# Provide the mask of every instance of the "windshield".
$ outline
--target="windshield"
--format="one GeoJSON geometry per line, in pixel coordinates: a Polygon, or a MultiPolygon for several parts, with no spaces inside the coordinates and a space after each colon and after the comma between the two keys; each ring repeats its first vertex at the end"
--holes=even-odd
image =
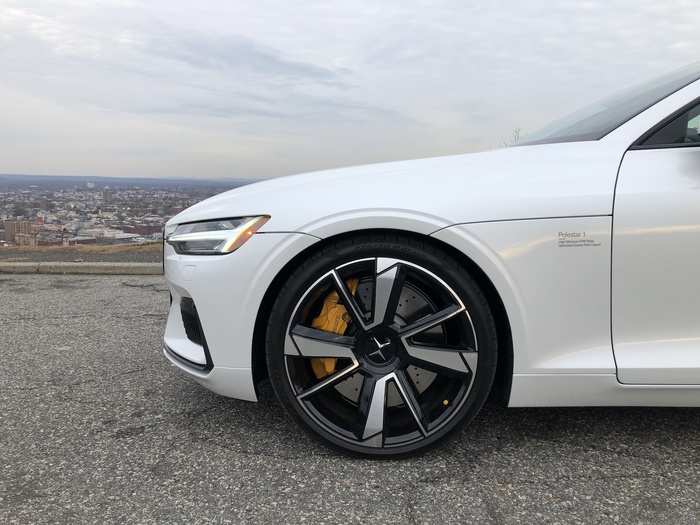
{"type": "Polygon", "coordinates": [[[548,143],[599,140],[621,125],[656,103],[700,78],[700,63],[693,64],[640,86],[625,90],[605,99],[599,101],[564,118],[557,120],[536,133],[529,135],[521,145],[543,144],[548,143]]]}

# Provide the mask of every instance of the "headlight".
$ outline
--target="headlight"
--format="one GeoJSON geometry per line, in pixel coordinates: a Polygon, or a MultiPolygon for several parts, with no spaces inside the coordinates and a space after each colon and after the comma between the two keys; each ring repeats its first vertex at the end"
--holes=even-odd
{"type": "Polygon", "coordinates": [[[260,228],[269,220],[270,216],[259,216],[257,217],[249,217],[198,222],[177,225],[170,234],[166,229],[166,242],[174,247],[175,251],[180,254],[195,255],[221,255],[233,252],[242,245],[260,228]]]}
{"type": "Polygon", "coordinates": [[[164,240],[174,233],[178,226],[177,224],[172,224],[168,225],[165,225],[164,228],[163,234],[164,240]]]}

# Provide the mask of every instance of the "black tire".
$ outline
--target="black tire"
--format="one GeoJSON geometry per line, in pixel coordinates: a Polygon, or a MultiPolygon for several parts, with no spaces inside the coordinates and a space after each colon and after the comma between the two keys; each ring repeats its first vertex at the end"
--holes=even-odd
{"type": "MultiPolygon", "coordinates": [[[[442,442],[457,429],[470,422],[480,410],[489,396],[495,376],[497,363],[497,334],[494,319],[484,294],[457,259],[430,242],[403,234],[367,234],[330,242],[314,253],[293,272],[282,287],[272,308],[266,332],[266,356],[270,380],[278,399],[301,427],[323,442],[348,453],[376,457],[396,457],[422,452],[442,442]],[[358,437],[357,442],[333,431],[333,427],[318,419],[299,398],[289,367],[301,359],[285,355],[285,344],[295,312],[301,310],[300,301],[319,278],[331,270],[351,261],[357,265],[369,263],[358,262],[369,258],[383,258],[375,260],[374,286],[378,288],[379,260],[401,260],[407,272],[416,272],[415,280],[421,277],[420,271],[426,271],[438,277],[462,302],[475,339],[473,346],[479,350],[474,372],[467,364],[467,360],[462,356],[466,370],[464,384],[470,383],[463,392],[460,406],[455,405],[448,419],[429,433],[428,418],[422,410],[419,417],[412,411],[417,426],[422,432],[416,440],[389,446],[388,410],[402,410],[411,406],[404,389],[399,388],[398,381],[393,387],[404,402],[388,409],[388,381],[384,383],[381,432],[372,447],[358,437]],[[421,427],[421,421],[428,422],[421,427]]],[[[412,389],[415,403],[422,409],[421,395],[428,397],[429,386],[422,394],[412,389]]],[[[369,414],[366,401],[362,412],[360,392],[357,403],[359,415],[369,414]]],[[[373,357],[365,356],[359,362],[368,363],[367,358],[380,361],[386,357],[381,353],[373,357]]],[[[432,330],[438,330],[444,339],[448,329],[439,325],[432,330]]],[[[447,384],[458,380],[435,375],[447,384]]],[[[408,276],[395,288],[409,286],[408,276]]],[[[359,334],[354,344],[360,347],[359,334]]],[[[371,416],[367,415],[365,430],[371,416]]],[[[362,376],[363,391],[366,378],[362,376]]],[[[376,308],[377,298],[371,304],[376,308]]],[[[362,352],[352,347],[354,353],[362,352]]],[[[375,311],[368,314],[378,316],[375,311]]]]}

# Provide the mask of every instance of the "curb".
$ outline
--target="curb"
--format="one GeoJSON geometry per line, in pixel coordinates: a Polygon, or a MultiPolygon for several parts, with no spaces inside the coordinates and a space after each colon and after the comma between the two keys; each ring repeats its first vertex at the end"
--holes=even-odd
{"type": "Polygon", "coordinates": [[[162,263],[123,263],[101,262],[85,262],[81,263],[71,262],[0,262],[0,274],[83,274],[106,275],[163,275],[162,263]]]}

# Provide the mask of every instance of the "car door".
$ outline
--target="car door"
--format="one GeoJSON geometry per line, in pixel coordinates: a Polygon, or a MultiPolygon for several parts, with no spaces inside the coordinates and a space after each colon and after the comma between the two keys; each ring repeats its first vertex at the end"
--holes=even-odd
{"type": "Polygon", "coordinates": [[[612,328],[613,344],[620,382],[629,384],[700,385],[700,98],[652,129],[625,154],[619,171],[613,215],[612,286],[612,328]]]}

